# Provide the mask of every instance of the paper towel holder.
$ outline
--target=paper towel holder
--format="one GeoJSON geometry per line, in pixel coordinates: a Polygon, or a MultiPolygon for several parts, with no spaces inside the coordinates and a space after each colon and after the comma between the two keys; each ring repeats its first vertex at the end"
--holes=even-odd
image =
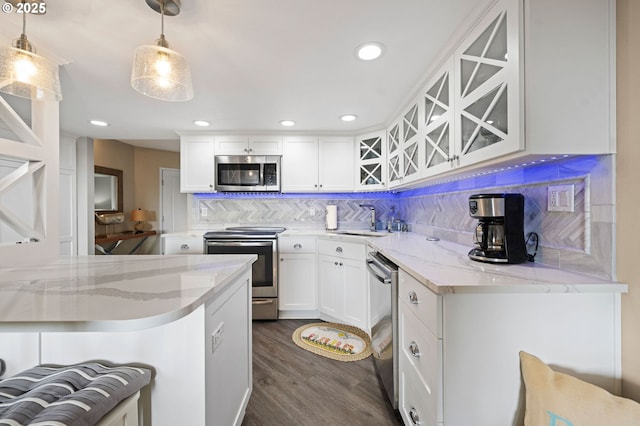
{"type": "Polygon", "coordinates": [[[328,231],[334,231],[338,229],[337,222],[337,205],[327,205],[325,209],[325,229],[328,231]]]}

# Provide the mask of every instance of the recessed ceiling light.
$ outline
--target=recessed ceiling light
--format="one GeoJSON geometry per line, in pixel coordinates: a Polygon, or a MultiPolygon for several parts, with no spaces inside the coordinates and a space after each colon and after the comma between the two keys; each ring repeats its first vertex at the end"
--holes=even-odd
{"type": "Polygon", "coordinates": [[[359,59],[366,61],[373,60],[381,56],[383,52],[383,44],[376,42],[369,42],[359,46],[356,50],[356,54],[359,59]]]}
{"type": "Polygon", "coordinates": [[[195,120],[193,123],[198,126],[202,127],[206,127],[210,126],[210,122],[203,120],[195,120]]]}
{"type": "Polygon", "coordinates": [[[107,122],[99,120],[89,120],[90,124],[95,125],[93,126],[105,127],[109,125],[107,122]]]}
{"type": "Polygon", "coordinates": [[[340,116],[340,118],[342,121],[349,122],[356,120],[358,116],[354,114],[347,114],[340,116]]]}
{"type": "Polygon", "coordinates": [[[290,127],[295,125],[295,122],[291,120],[283,120],[279,122],[281,125],[286,127],[290,127]]]}

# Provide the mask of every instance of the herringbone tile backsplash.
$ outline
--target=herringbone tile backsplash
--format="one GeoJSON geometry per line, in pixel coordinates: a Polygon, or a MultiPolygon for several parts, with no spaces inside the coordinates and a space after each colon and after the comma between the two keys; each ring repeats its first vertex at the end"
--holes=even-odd
{"type": "Polygon", "coordinates": [[[613,156],[600,156],[577,160],[570,160],[540,167],[529,167],[396,194],[389,193],[322,195],[276,195],[251,197],[243,196],[217,196],[197,195],[192,198],[192,228],[212,229],[236,225],[261,225],[284,226],[288,228],[325,229],[325,206],[331,204],[337,205],[339,228],[368,228],[370,211],[359,204],[374,204],[378,219],[385,221],[389,219],[392,207],[397,211],[396,215],[407,222],[411,231],[459,242],[471,246],[476,221],[468,215],[468,199],[471,194],[513,192],[525,195],[525,233],[536,232],[540,237],[540,248],[535,261],[553,266],[609,277],[613,274],[613,260],[614,200],[612,186],[613,156]],[[547,187],[551,184],[573,184],[575,188],[575,213],[547,212],[547,187]]]}

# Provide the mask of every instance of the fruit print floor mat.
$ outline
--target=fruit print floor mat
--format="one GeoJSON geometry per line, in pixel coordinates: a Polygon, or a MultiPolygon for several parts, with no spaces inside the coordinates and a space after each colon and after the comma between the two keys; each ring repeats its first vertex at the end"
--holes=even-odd
{"type": "Polygon", "coordinates": [[[298,328],[293,332],[292,337],[293,342],[301,348],[321,356],[340,361],[358,361],[366,358],[372,354],[370,339],[367,333],[359,328],[337,323],[332,323],[323,322],[307,324],[298,328]]]}

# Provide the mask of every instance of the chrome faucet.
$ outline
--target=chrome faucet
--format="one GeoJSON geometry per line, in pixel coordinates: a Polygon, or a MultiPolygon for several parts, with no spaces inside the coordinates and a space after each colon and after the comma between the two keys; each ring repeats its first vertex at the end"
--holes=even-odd
{"type": "Polygon", "coordinates": [[[371,212],[370,221],[370,230],[375,232],[376,228],[376,217],[375,206],[374,206],[370,204],[361,204],[358,206],[365,208],[369,208],[371,212]]]}

